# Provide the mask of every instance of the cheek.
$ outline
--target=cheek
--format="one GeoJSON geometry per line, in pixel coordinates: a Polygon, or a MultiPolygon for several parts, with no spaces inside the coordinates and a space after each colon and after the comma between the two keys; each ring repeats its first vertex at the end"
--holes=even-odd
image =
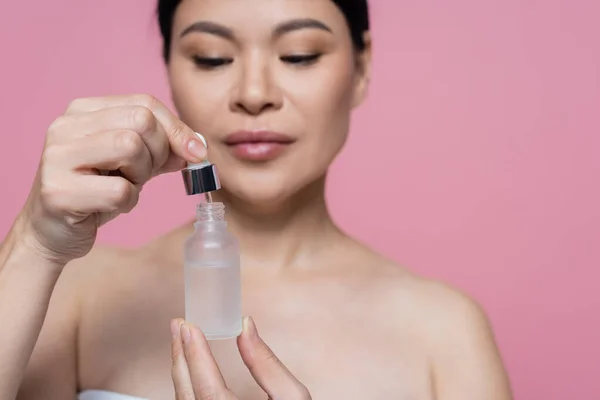
{"type": "Polygon", "coordinates": [[[326,163],[330,162],[334,158],[345,142],[349,126],[349,118],[352,107],[352,102],[354,86],[353,66],[343,58],[339,57],[315,68],[302,79],[296,78],[294,84],[296,88],[295,95],[290,95],[291,99],[307,126],[306,139],[310,144],[311,149],[326,163]]]}
{"type": "Polygon", "coordinates": [[[200,78],[197,71],[187,69],[175,63],[170,68],[170,74],[169,78],[173,103],[181,119],[193,129],[203,134],[209,142],[212,140],[213,132],[217,129],[216,124],[219,119],[214,117],[223,113],[223,110],[227,110],[227,91],[223,88],[227,83],[222,82],[223,78],[219,77],[214,79],[200,78]]]}
{"type": "Polygon", "coordinates": [[[313,66],[311,70],[301,71],[287,71],[283,73],[284,81],[280,86],[287,89],[288,96],[296,106],[305,112],[311,114],[305,116],[313,118],[317,115],[328,115],[337,111],[342,112],[349,110],[352,102],[353,82],[353,70],[352,65],[339,55],[325,60],[319,65],[313,66]]]}

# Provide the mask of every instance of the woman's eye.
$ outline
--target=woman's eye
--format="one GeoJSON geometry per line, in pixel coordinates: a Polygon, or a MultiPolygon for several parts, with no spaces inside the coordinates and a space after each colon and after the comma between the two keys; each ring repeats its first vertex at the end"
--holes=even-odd
{"type": "Polygon", "coordinates": [[[206,57],[194,56],[193,59],[195,64],[200,67],[205,68],[216,68],[225,65],[230,64],[234,60],[229,58],[224,58],[206,57]]]}
{"type": "Polygon", "coordinates": [[[303,65],[310,64],[318,60],[321,55],[321,54],[316,53],[318,54],[310,54],[294,55],[284,56],[280,57],[281,61],[292,64],[298,64],[303,65]]]}

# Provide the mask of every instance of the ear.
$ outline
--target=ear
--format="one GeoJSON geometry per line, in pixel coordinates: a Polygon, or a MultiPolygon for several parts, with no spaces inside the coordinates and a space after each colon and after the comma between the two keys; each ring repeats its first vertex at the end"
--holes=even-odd
{"type": "Polygon", "coordinates": [[[353,108],[359,106],[363,102],[367,95],[370,83],[371,77],[372,49],[372,44],[371,33],[368,31],[364,31],[363,38],[365,46],[364,50],[357,54],[356,59],[356,74],[352,106],[353,108]]]}

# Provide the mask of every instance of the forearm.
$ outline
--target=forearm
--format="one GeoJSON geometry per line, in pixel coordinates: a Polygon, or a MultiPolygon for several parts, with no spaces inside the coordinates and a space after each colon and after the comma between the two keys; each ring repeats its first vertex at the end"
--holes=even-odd
{"type": "Polygon", "coordinates": [[[0,399],[11,399],[15,398],[25,370],[43,324],[53,290],[63,266],[49,262],[36,254],[13,229],[0,247],[0,399]]]}

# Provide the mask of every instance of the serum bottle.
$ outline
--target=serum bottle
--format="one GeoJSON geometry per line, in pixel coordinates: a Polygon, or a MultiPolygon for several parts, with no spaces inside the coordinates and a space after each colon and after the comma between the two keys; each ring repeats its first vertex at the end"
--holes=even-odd
{"type": "Polygon", "coordinates": [[[193,233],[188,237],[184,245],[185,315],[186,320],[198,326],[209,340],[234,338],[242,332],[240,257],[237,239],[228,231],[224,203],[212,202],[211,192],[221,188],[215,165],[206,162],[188,165],[182,172],[187,195],[205,194],[205,201],[198,204],[196,211],[196,220],[193,233]]]}

